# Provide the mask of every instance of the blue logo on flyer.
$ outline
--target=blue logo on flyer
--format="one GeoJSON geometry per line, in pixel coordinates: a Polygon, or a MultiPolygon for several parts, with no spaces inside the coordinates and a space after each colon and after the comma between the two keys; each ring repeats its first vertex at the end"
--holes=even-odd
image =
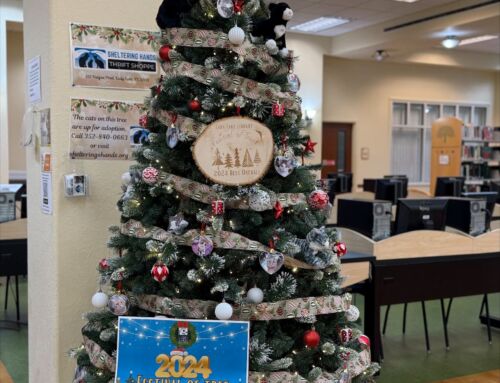
{"type": "Polygon", "coordinates": [[[248,374],[249,328],[249,322],[237,322],[182,320],[158,318],[119,317],[119,326],[117,363],[115,383],[247,383],[248,374]]]}

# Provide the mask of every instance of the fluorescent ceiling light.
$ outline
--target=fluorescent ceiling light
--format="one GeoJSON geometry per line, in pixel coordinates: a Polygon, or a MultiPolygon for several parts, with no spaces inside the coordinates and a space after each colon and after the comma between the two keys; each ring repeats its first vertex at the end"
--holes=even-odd
{"type": "Polygon", "coordinates": [[[305,32],[317,32],[335,27],[350,22],[351,20],[339,17],[319,17],[321,18],[314,19],[304,23],[296,25],[290,28],[293,30],[297,30],[305,32]]]}
{"type": "Polygon", "coordinates": [[[442,46],[448,49],[452,49],[457,47],[460,43],[460,40],[455,36],[447,36],[441,43],[442,46]]]}
{"type": "Polygon", "coordinates": [[[413,3],[418,1],[420,0],[396,0],[394,1],[409,3],[413,3]]]}
{"type": "Polygon", "coordinates": [[[478,43],[481,42],[488,41],[493,39],[497,39],[499,37],[496,35],[481,35],[483,36],[479,36],[465,39],[461,40],[459,44],[460,46],[478,43]]]}

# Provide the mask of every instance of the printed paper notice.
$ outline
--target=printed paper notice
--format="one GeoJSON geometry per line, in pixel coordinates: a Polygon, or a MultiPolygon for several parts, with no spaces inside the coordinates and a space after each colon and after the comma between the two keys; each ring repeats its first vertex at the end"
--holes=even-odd
{"type": "Polygon", "coordinates": [[[131,103],[116,101],[106,101],[82,99],[72,99],[71,104],[70,156],[72,159],[107,160],[130,160],[134,134],[143,130],[138,124],[139,118],[145,111],[143,104],[131,103]]]}
{"type": "Polygon", "coordinates": [[[156,32],[70,23],[73,86],[133,89],[148,89],[157,81],[159,74],[159,65],[157,55],[160,34],[156,32]]]}
{"type": "Polygon", "coordinates": [[[41,101],[41,56],[36,56],[28,61],[28,87],[29,103],[33,104],[41,101]]]}
{"type": "Polygon", "coordinates": [[[439,155],[439,165],[444,165],[442,166],[449,165],[449,156],[447,155],[439,155]]]}
{"type": "Polygon", "coordinates": [[[44,214],[52,214],[52,174],[49,172],[41,172],[41,209],[44,214]]]}

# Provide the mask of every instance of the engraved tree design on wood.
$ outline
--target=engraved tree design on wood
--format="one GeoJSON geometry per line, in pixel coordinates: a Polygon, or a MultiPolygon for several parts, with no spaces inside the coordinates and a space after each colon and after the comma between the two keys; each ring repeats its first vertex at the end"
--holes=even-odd
{"type": "Polygon", "coordinates": [[[237,148],[234,151],[234,167],[241,167],[241,164],[239,156],[239,152],[237,148]]]}
{"type": "Polygon", "coordinates": [[[256,153],[253,161],[255,165],[256,164],[260,164],[261,162],[261,160],[258,150],[256,150],[256,153]]]}
{"type": "Polygon", "coordinates": [[[444,143],[446,143],[448,137],[451,138],[454,136],[454,131],[452,127],[448,125],[447,125],[439,128],[437,136],[442,139],[443,139],[444,143]]]}
{"type": "Polygon", "coordinates": [[[222,159],[222,157],[219,150],[217,149],[216,148],[215,158],[212,164],[214,166],[219,166],[224,165],[224,163],[222,159]]]}
{"type": "Polygon", "coordinates": [[[247,148],[245,151],[242,167],[253,167],[254,165],[253,163],[249,152],[247,148]]]}
{"type": "Polygon", "coordinates": [[[225,162],[224,164],[226,168],[232,168],[233,166],[232,158],[230,154],[231,153],[227,153],[225,158],[225,162]]]}

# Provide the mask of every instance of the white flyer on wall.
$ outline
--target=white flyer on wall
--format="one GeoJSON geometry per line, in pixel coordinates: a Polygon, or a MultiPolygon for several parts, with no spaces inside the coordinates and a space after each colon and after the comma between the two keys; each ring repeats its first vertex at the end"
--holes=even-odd
{"type": "Polygon", "coordinates": [[[41,172],[41,209],[44,214],[52,214],[52,172],[41,172]]]}
{"type": "Polygon", "coordinates": [[[28,61],[28,87],[29,103],[34,104],[40,102],[42,98],[41,95],[41,56],[36,56],[28,61]]]}

